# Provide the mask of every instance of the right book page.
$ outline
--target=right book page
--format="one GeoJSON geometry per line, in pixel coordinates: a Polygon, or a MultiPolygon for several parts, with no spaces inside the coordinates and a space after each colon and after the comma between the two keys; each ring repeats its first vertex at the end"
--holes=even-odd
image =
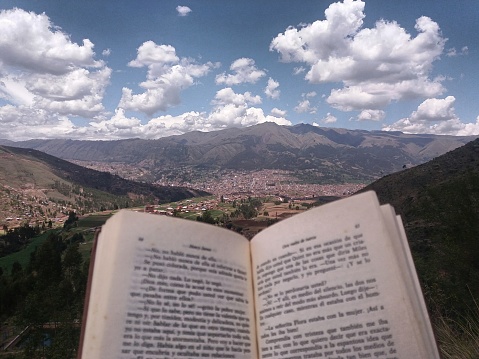
{"type": "Polygon", "coordinates": [[[424,324],[423,319],[427,317],[414,269],[410,267],[407,244],[401,243],[401,234],[393,211],[381,207],[374,192],[367,192],[314,209],[280,222],[258,234],[252,241],[252,259],[260,358],[294,357],[301,358],[434,358],[438,357],[428,322],[424,324]]]}

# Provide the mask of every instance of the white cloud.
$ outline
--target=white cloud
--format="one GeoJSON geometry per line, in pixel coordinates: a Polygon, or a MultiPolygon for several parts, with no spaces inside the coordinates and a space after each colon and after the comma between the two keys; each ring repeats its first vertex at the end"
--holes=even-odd
{"type": "Polygon", "coordinates": [[[293,109],[298,113],[306,113],[315,114],[318,108],[311,106],[310,100],[305,99],[301,101],[300,101],[296,107],[293,109]]]}
{"type": "Polygon", "coordinates": [[[452,119],[457,119],[454,108],[455,98],[454,96],[449,96],[444,99],[431,98],[426,100],[418,106],[418,109],[412,113],[411,118],[414,121],[446,121],[452,119]]]}
{"type": "Polygon", "coordinates": [[[391,102],[409,98],[416,98],[436,96],[445,91],[439,79],[428,79],[433,63],[443,52],[445,40],[442,36],[438,25],[428,17],[422,17],[416,20],[416,37],[410,34],[397,23],[380,20],[371,28],[363,28],[365,2],[361,1],[345,0],[330,5],[325,12],[325,20],[318,20],[310,24],[296,28],[290,27],[275,37],[270,44],[270,50],[279,52],[281,61],[303,63],[310,67],[304,79],[312,83],[342,83],[343,87],[332,90],[327,102],[334,107],[344,111],[382,108],[391,102]]]}
{"type": "Polygon", "coordinates": [[[279,108],[274,108],[271,110],[271,114],[274,116],[279,117],[285,117],[287,113],[287,111],[278,109],[279,108]]]}
{"type": "Polygon", "coordinates": [[[217,92],[216,96],[212,103],[216,105],[209,115],[207,121],[212,129],[218,129],[232,127],[243,127],[265,122],[274,122],[283,125],[291,125],[291,122],[287,120],[283,117],[276,114],[269,115],[265,115],[262,109],[249,106],[252,105],[260,104],[262,99],[258,96],[254,96],[247,92],[243,94],[237,94],[230,88],[226,88],[217,92]]]}
{"type": "Polygon", "coordinates": [[[293,73],[294,75],[298,75],[304,73],[306,70],[306,68],[302,67],[301,65],[300,67],[296,67],[293,69],[293,73]]]}
{"type": "MultiPolygon", "coordinates": [[[[105,111],[102,102],[105,89],[110,80],[111,70],[103,61],[95,60],[94,45],[90,40],[84,38],[82,46],[72,42],[69,36],[53,25],[45,14],[40,15],[15,8],[11,10],[0,10],[0,73],[0,97],[8,104],[1,108],[0,125],[7,122],[11,125],[9,116],[14,113],[19,125],[27,126],[32,125],[39,126],[38,131],[47,136],[58,133],[63,135],[74,129],[73,125],[65,116],[83,116],[91,118],[102,116],[105,111]]],[[[14,126],[21,136],[32,128],[20,130],[18,126],[14,126]]]]}
{"type": "Polygon", "coordinates": [[[115,114],[108,120],[104,120],[99,122],[91,122],[88,129],[89,135],[98,138],[103,138],[107,137],[112,138],[127,138],[136,137],[142,134],[141,125],[141,121],[134,117],[130,118],[126,117],[123,109],[119,108],[115,110],[115,114]]]}
{"type": "Polygon", "coordinates": [[[418,106],[418,109],[412,113],[410,117],[402,119],[390,125],[383,127],[383,130],[390,131],[401,131],[405,133],[425,133],[443,135],[458,135],[462,136],[469,135],[479,135],[479,116],[474,123],[462,123],[455,112],[454,106],[455,100],[454,96],[449,96],[443,99],[432,98],[426,100],[418,106]]]}
{"type": "Polygon", "coordinates": [[[246,92],[243,94],[238,94],[234,92],[231,88],[225,88],[218,91],[212,103],[216,105],[221,105],[232,104],[236,106],[239,106],[251,104],[261,104],[262,101],[260,95],[253,96],[250,92],[246,92]]]}
{"type": "Polygon", "coordinates": [[[20,106],[6,105],[0,107],[0,132],[3,138],[17,141],[20,140],[27,140],[33,138],[73,138],[82,136],[82,129],[77,127],[65,116],[60,116],[56,114],[52,114],[42,109],[36,109],[26,106],[20,106]]]}
{"type": "Polygon", "coordinates": [[[278,99],[280,95],[280,90],[276,89],[279,87],[279,82],[276,81],[271,78],[269,78],[268,81],[267,86],[264,91],[267,97],[274,99],[278,99]]]}
{"type": "Polygon", "coordinates": [[[45,14],[38,15],[32,12],[27,12],[21,9],[16,8],[11,10],[4,10],[0,11],[0,56],[0,62],[2,70],[13,68],[35,73],[65,74],[78,67],[103,67],[103,62],[94,60],[93,43],[87,39],[83,39],[83,45],[74,44],[67,35],[53,25],[45,14]]]}
{"type": "Polygon", "coordinates": [[[333,115],[331,113],[327,113],[327,115],[320,121],[325,124],[330,124],[335,123],[337,122],[337,118],[333,115]]]}
{"type": "Polygon", "coordinates": [[[164,111],[168,108],[179,104],[181,91],[193,85],[195,78],[199,78],[204,76],[217,65],[210,62],[203,64],[197,64],[193,60],[185,58],[179,58],[174,47],[170,45],[158,45],[151,41],[147,41],[138,48],[137,58],[129,63],[129,66],[139,68],[144,67],[148,67],[147,80],[139,84],[146,91],[139,94],[134,94],[130,88],[123,88],[122,97],[118,106],[126,110],[132,110],[142,112],[150,116],[159,110],[164,111]]]}
{"type": "Polygon", "coordinates": [[[158,45],[152,41],[146,41],[139,47],[137,51],[137,55],[136,59],[129,62],[128,65],[132,67],[136,67],[140,68],[145,66],[152,67],[149,71],[151,71],[150,77],[155,77],[155,68],[160,70],[165,66],[178,63],[179,59],[176,54],[176,51],[174,47],[170,45],[158,45]]]}
{"type": "Polygon", "coordinates": [[[224,84],[228,86],[236,85],[244,83],[255,83],[262,77],[266,75],[265,71],[257,69],[255,65],[255,60],[248,58],[241,58],[236,60],[231,64],[230,69],[234,74],[229,74],[223,73],[216,76],[216,84],[224,84]]]}
{"type": "Polygon", "coordinates": [[[107,57],[111,55],[111,49],[108,48],[108,49],[103,50],[102,53],[103,56],[107,57]]]}
{"type": "Polygon", "coordinates": [[[451,48],[447,50],[446,55],[446,56],[451,57],[459,56],[464,55],[468,55],[469,51],[468,47],[466,46],[464,46],[461,50],[459,53],[455,48],[451,48]]]}
{"type": "Polygon", "coordinates": [[[253,106],[261,103],[261,98],[248,92],[242,93],[235,93],[230,87],[218,91],[212,103],[214,107],[210,113],[192,111],[176,116],[169,115],[159,116],[151,119],[146,124],[142,124],[140,120],[134,117],[127,117],[124,108],[118,108],[110,119],[97,122],[91,122],[89,127],[85,128],[82,138],[99,139],[107,137],[113,139],[137,137],[152,139],[172,135],[177,135],[193,131],[211,131],[234,127],[244,127],[266,122],[274,122],[281,125],[291,125],[291,122],[284,118],[285,112],[277,109],[272,111],[270,115],[265,115],[262,109],[253,106]]]}
{"type": "MultiPolygon", "coordinates": [[[[189,112],[176,116],[171,115],[155,117],[144,123],[140,119],[127,114],[129,110],[139,111],[149,115],[179,103],[181,91],[193,85],[197,79],[220,65],[211,63],[200,64],[188,58],[179,58],[174,47],[167,45],[158,45],[149,40],[140,46],[136,58],[127,64],[133,68],[146,68],[146,79],[138,85],[145,91],[135,95],[132,89],[125,87],[117,109],[113,115],[106,113],[102,103],[105,89],[109,83],[112,71],[104,62],[96,60],[92,42],[86,39],[82,45],[74,44],[68,36],[52,24],[46,14],[38,15],[17,9],[0,12],[0,129],[1,137],[14,140],[37,138],[117,139],[135,137],[154,138],[196,130],[209,131],[235,126],[245,126],[270,121],[285,125],[292,125],[280,111],[265,115],[262,109],[254,107],[262,103],[262,98],[249,92],[235,93],[230,87],[218,91],[212,103],[214,108],[209,112],[189,112]],[[70,116],[85,118],[90,121],[88,125],[77,125],[71,121],[70,116]]],[[[225,82],[239,83],[248,82],[253,83],[265,75],[265,71],[257,70],[252,59],[239,59],[231,65],[233,75],[225,76],[225,82]]],[[[270,89],[273,97],[276,84],[270,82],[270,89]]],[[[105,50],[101,54],[107,57],[111,51],[105,50]]]]}
{"type": "Polygon", "coordinates": [[[317,108],[311,105],[309,98],[312,98],[318,95],[313,91],[308,93],[303,93],[302,96],[303,100],[299,102],[297,106],[293,109],[298,113],[307,113],[314,114],[317,112],[317,108]]]}
{"type": "Polygon", "coordinates": [[[186,6],[177,6],[176,9],[178,13],[178,15],[183,17],[188,15],[188,14],[193,11],[188,7],[186,6]]]}
{"type": "Polygon", "coordinates": [[[385,112],[381,110],[363,110],[357,117],[358,122],[359,121],[380,121],[384,119],[385,117],[385,112]]]}
{"type": "Polygon", "coordinates": [[[45,109],[53,113],[57,113],[61,115],[75,115],[89,118],[94,117],[99,114],[104,110],[102,102],[105,86],[109,81],[111,73],[111,69],[106,68],[92,73],[86,69],[77,69],[67,74],[60,76],[55,76],[47,74],[31,76],[25,87],[35,96],[34,103],[34,107],[45,109]]]}
{"type": "Polygon", "coordinates": [[[11,103],[18,105],[32,105],[35,97],[26,87],[26,81],[20,76],[6,74],[0,81],[0,97],[11,103]]]}

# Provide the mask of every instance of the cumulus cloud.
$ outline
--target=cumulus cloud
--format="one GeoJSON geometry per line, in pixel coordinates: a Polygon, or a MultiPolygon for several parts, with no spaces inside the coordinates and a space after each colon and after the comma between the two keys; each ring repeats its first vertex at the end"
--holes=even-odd
{"type": "Polygon", "coordinates": [[[291,125],[291,122],[282,117],[275,114],[269,115],[265,115],[261,108],[252,107],[249,105],[256,105],[261,103],[261,98],[258,96],[254,96],[247,92],[243,94],[237,94],[230,88],[226,88],[217,92],[215,98],[212,102],[215,106],[209,115],[207,121],[210,125],[212,129],[218,129],[230,127],[241,127],[248,126],[265,122],[274,122],[283,125],[291,125]]]}
{"type": "Polygon", "coordinates": [[[90,136],[97,137],[101,138],[107,136],[111,138],[122,138],[135,137],[141,135],[141,121],[134,117],[130,118],[126,117],[124,109],[120,108],[115,110],[115,114],[108,120],[104,120],[99,122],[91,122],[89,130],[90,136]]]}
{"type": "Polygon", "coordinates": [[[81,45],[72,42],[69,36],[53,25],[45,14],[37,14],[20,9],[0,10],[0,82],[0,96],[7,104],[0,108],[0,125],[7,123],[11,124],[10,117],[14,114],[19,125],[27,126],[31,125],[40,126],[38,130],[45,134],[54,133],[59,130],[69,133],[74,127],[66,116],[82,116],[93,118],[101,116],[105,111],[102,102],[105,89],[110,80],[111,70],[101,61],[96,60],[92,42],[86,38],[81,45]]]}
{"type": "MultiPolygon", "coordinates": [[[[179,103],[181,91],[193,85],[197,79],[204,76],[220,65],[215,63],[198,63],[191,59],[178,56],[174,47],[169,45],[159,45],[151,41],[144,42],[137,50],[137,56],[128,63],[130,68],[146,69],[146,79],[138,85],[145,91],[138,93],[127,87],[123,88],[121,98],[114,114],[107,113],[102,104],[105,88],[109,83],[112,71],[103,61],[96,60],[92,42],[86,38],[81,45],[72,42],[69,36],[53,25],[45,14],[38,15],[18,9],[0,12],[0,113],[0,132],[3,138],[15,140],[34,138],[48,138],[117,139],[134,137],[153,138],[183,133],[194,130],[209,131],[235,126],[246,126],[270,121],[285,125],[292,125],[279,110],[267,115],[258,106],[262,101],[261,97],[248,92],[236,93],[229,87],[219,90],[212,102],[213,108],[209,113],[192,111],[176,116],[167,115],[152,118],[145,122],[127,112],[136,111],[152,116],[156,111],[164,110],[179,103]],[[89,125],[77,125],[70,120],[71,116],[87,119],[89,125]]],[[[232,74],[224,75],[224,83],[254,83],[266,73],[257,69],[252,59],[239,59],[231,65],[232,74]]],[[[269,96],[276,96],[277,82],[269,82],[269,96]]],[[[102,51],[102,56],[109,56],[110,50],[102,51]]]]}
{"type": "Polygon", "coordinates": [[[236,106],[246,105],[251,104],[259,104],[262,102],[261,97],[257,95],[253,96],[250,92],[246,92],[243,94],[238,94],[234,92],[231,88],[225,88],[220,90],[216,93],[215,97],[212,103],[216,105],[221,105],[232,104],[236,106]]]}
{"type": "MultiPolygon", "coordinates": [[[[236,93],[230,88],[225,88],[218,91],[212,101],[213,108],[209,113],[192,111],[175,116],[167,115],[155,117],[144,123],[135,117],[127,115],[127,111],[120,107],[116,109],[115,114],[108,119],[92,122],[86,127],[76,128],[69,122],[70,128],[65,123],[64,127],[68,129],[68,138],[103,139],[107,137],[111,139],[118,139],[136,137],[151,139],[194,131],[212,131],[234,127],[244,127],[266,122],[274,122],[280,125],[292,125],[290,121],[285,118],[286,112],[278,109],[273,109],[270,115],[266,115],[261,108],[255,106],[261,104],[261,97],[248,92],[242,93],[236,93]]],[[[36,127],[37,137],[50,138],[37,131],[41,127],[36,127]]],[[[56,136],[52,135],[51,138],[65,136],[58,136],[58,131],[56,136]]],[[[0,116],[2,116],[1,107],[0,116]]]]}
{"type": "Polygon", "coordinates": [[[231,64],[230,69],[233,73],[229,74],[223,73],[216,76],[216,84],[224,84],[228,86],[236,85],[244,83],[250,83],[254,84],[262,77],[266,75],[265,71],[261,70],[257,68],[253,59],[247,58],[241,58],[236,60],[231,64]]]}
{"type": "Polygon", "coordinates": [[[294,109],[297,113],[307,113],[314,114],[317,112],[317,108],[311,105],[309,98],[314,98],[317,94],[317,93],[313,91],[308,93],[303,93],[302,95],[303,101],[302,99],[294,109]]]}
{"type": "Polygon", "coordinates": [[[385,117],[385,112],[381,110],[363,110],[357,117],[358,122],[359,121],[380,121],[384,119],[385,117]]]}
{"type": "Polygon", "coordinates": [[[188,15],[188,14],[193,11],[188,7],[186,6],[177,6],[176,9],[178,13],[178,15],[183,17],[188,15]]]}
{"type": "Polygon", "coordinates": [[[293,109],[298,113],[306,113],[315,114],[318,108],[311,106],[310,100],[305,99],[301,101],[300,101],[296,107],[293,109]]]}
{"type": "Polygon", "coordinates": [[[77,127],[65,116],[61,116],[57,114],[53,114],[43,109],[37,109],[27,106],[15,106],[8,104],[0,107],[0,132],[3,138],[14,140],[27,140],[33,138],[73,138],[82,135],[82,129],[77,127]]]}
{"type": "Polygon", "coordinates": [[[1,10],[0,17],[0,59],[2,68],[13,68],[36,73],[65,74],[78,67],[103,67],[103,62],[94,60],[93,43],[87,39],[83,39],[83,46],[71,42],[69,36],[53,25],[45,14],[39,15],[16,8],[11,10],[1,10]]]}
{"type": "Polygon", "coordinates": [[[457,48],[451,48],[447,50],[446,55],[449,57],[453,57],[463,55],[468,55],[469,51],[468,47],[466,46],[464,46],[459,53],[456,49],[457,48]]]}
{"type": "Polygon", "coordinates": [[[390,131],[400,131],[406,133],[426,133],[444,135],[479,135],[479,116],[474,123],[463,123],[456,114],[454,108],[455,96],[449,96],[443,99],[433,98],[426,100],[419,105],[417,110],[412,113],[410,117],[404,118],[390,125],[383,127],[383,130],[390,131]]]}
{"type": "Polygon", "coordinates": [[[181,100],[180,95],[181,91],[193,85],[196,78],[204,77],[209,71],[217,65],[210,62],[203,64],[198,64],[193,60],[186,58],[179,58],[174,47],[170,45],[158,45],[152,41],[147,41],[139,47],[136,59],[129,62],[129,66],[137,68],[148,67],[147,80],[139,84],[145,91],[139,94],[134,94],[130,88],[123,88],[122,97],[118,106],[126,110],[132,110],[142,112],[150,116],[159,111],[164,111],[168,108],[179,104],[181,100]]]}
{"type": "Polygon", "coordinates": [[[279,84],[280,83],[276,81],[269,77],[267,85],[264,91],[267,97],[271,98],[272,99],[278,99],[280,95],[280,90],[278,90],[279,84]]]}
{"type": "Polygon", "coordinates": [[[443,53],[445,40],[442,36],[438,24],[427,17],[421,17],[416,20],[416,36],[411,35],[397,23],[380,20],[371,28],[363,28],[364,1],[345,0],[330,5],[325,12],[325,20],[319,20],[297,28],[290,27],[275,37],[270,44],[270,50],[279,52],[281,61],[302,63],[309,67],[305,77],[310,83],[342,83],[343,87],[332,90],[327,102],[335,108],[345,111],[371,109],[380,109],[391,102],[407,98],[429,97],[439,95],[445,91],[439,78],[430,80],[429,76],[433,63],[443,53]]]}
{"type": "MultiPolygon", "coordinates": [[[[212,102],[213,108],[210,113],[192,111],[181,114],[177,116],[167,115],[155,117],[144,123],[139,119],[133,116],[128,116],[126,110],[120,107],[115,110],[115,114],[109,118],[90,122],[88,127],[76,127],[66,118],[59,119],[55,122],[50,121],[48,116],[42,117],[42,113],[32,113],[39,123],[29,133],[41,138],[55,138],[62,137],[88,139],[118,139],[136,137],[152,139],[172,135],[177,135],[192,131],[211,131],[234,127],[244,127],[266,122],[274,122],[280,125],[291,125],[290,121],[285,118],[285,112],[277,109],[273,110],[270,115],[266,115],[261,108],[255,106],[261,104],[261,97],[248,92],[242,93],[236,93],[230,88],[224,88],[217,92],[212,102]]],[[[0,117],[9,118],[9,122],[0,123],[0,131],[6,128],[10,129],[8,139],[22,139],[21,130],[25,128],[15,120],[19,115],[16,107],[10,106],[10,108],[0,106],[0,117]]],[[[28,121],[27,114],[24,121],[28,121]]]]}
{"type": "Polygon", "coordinates": [[[337,122],[337,118],[333,115],[331,113],[327,113],[327,115],[320,121],[325,124],[330,124],[335,123],[337,122]]]}
{"type": "Polygon", "coordinates": [[[279,108],[274,108],[271,110],[271,114],[274,116],[279,117],[285,117],[287,113],[287,111],[278,109],[279,108]]]}

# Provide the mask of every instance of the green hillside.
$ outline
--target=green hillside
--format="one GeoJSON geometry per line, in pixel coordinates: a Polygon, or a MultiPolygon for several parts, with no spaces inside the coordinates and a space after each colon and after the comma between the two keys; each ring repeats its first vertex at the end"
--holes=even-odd
{"type": "Polygon", "coordinates": [[[375,190],[383,203],[391,203],[402,216],[419,275],[430,307],[444,314],[453,316],[464,313],[476,307],[474,300],[479,303],[479,140],[475,140],[453,151],[447,153],[427,163],[383,178],[365,188],[375,190]]]}

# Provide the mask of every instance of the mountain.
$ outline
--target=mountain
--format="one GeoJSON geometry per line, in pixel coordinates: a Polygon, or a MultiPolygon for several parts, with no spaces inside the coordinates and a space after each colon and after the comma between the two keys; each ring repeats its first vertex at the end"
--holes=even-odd
{"type": "Polygon", "coordinates": [[[34,217],[44,213],[47,208],[52,212],[61,212],[66,208],[77,209],[88,212],[103,209],[130,206],[136,203],[143,204],[147,201],[156,202],[169,202],[206,194],[206,192],[192,190],[180,187],[164,186],[156,186],[149,184],[130,181],[108,173],[88,169],[44,153],[37,150],[4,146],[0,146],[0,221],[7,217],[34,217]]]}
{"type": "Polygon", "coordinates": [[[212,132],[194,132],[152,140],[133,139],[112,141],[40,140],[15,142],[15,146],[36,149],[67,160],[109,162],[135,164],[154,172],[158,168],[169,170],[184,166],[215,167],[242,170],[270,169],[297,170],[308,170],[313,169],[321,173],[325,181],[334,182],[341,182],[353,180],[370,181],[399,170],[405,166],[417,165],[458,147],[476,138],[472,137],[425,135],[409,135],[398,132],[369,131],[322,128],[306,124],[301,124],[289,127],[277,125],[273,123],[265,123],[245,128],[233,128],[212,132]]]}
{"type": "Polygon", "coordinates": [[[382,203],[391,203],[402,217],[426,297],[430,299],[430,308],[444,309],[453,307],[457,312],[464,312],[475,307],[473,300],[479,301],[479,139],[476,140],[416,167],[386,176],[368,186],[363,190],[375,190],[382,203]]]}

